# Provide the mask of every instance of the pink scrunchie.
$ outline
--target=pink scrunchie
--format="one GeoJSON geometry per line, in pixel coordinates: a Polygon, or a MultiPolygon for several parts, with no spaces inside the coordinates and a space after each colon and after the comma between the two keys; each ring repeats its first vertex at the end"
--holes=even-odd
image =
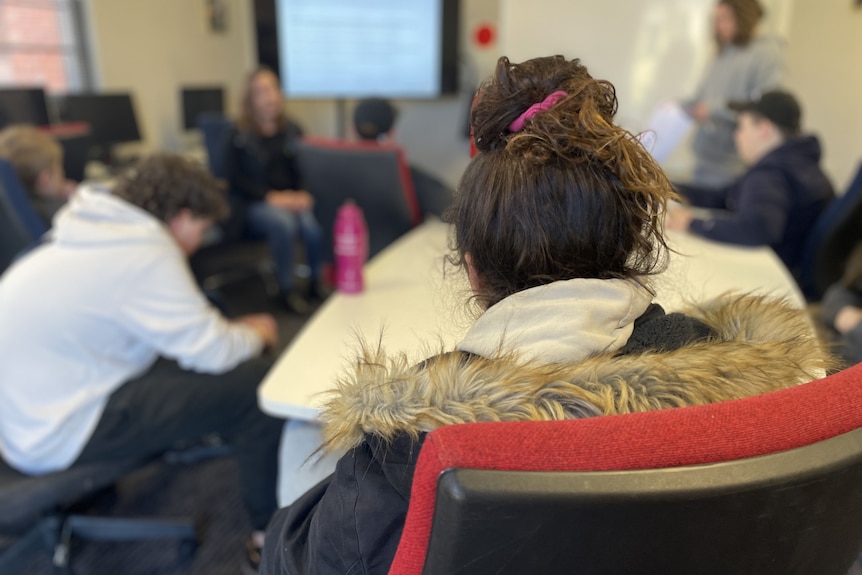
{"type": "Polygon", "coordinates": [[[541,112],[548,110],[552,107],[560,100],[568,95],[565,91],[559,90],[550,94],[541,102],[531,106],[511,123],[508,127],[510,132],[518,132],[523,129],[526,121],[541,112]]]}

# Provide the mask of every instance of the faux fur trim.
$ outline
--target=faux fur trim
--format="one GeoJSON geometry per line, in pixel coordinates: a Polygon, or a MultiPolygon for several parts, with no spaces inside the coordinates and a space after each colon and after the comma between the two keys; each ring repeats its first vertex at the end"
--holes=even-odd
{"type": "Polygon", "coordinates": [[[570,364],[518,363],[512,355],[490,359],[456,352],[438,355],[420,365],[412,365],[404,355],[389,357],[380,346],[363,345],[354,371],[345,375],[330,394],[322,412],[326,448],[349,449],[359,444],[367,433],[389,440],[404,432],[416,438],[419,433],[450,424],[484,421],[555,420],[698,405],[752,396],[817,379],[834,366],[833,360],[821,347],[804,312],[792,308],[785,302],[761,296],[724,296],[684,311],[709,325],[717,335],[710,340],[672,351],[615,356],[608,353],[570,364]]]}

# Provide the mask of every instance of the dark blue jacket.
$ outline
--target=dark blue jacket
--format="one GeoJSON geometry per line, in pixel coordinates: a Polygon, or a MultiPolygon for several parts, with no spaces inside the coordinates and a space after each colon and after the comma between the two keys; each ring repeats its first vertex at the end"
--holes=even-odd
{"type": "Polygon", "coordinates": [[[679,192],[695,206],[721,209],[710,218],[693,220],[689,229],[694,233],[713,240],[749,246],[766,245],[771,246],[790,271],[796,273],[806,240],[818,217],[834,196],[833,187],[819,166],[821,147],[816,137],[812,136],[793,137],[765,156],[734,183],[718,190],[679,185],[679,192]]]}

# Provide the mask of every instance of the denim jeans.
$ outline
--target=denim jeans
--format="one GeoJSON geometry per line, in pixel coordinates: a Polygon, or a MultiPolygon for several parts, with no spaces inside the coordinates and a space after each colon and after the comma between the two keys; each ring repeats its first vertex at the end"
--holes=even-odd
{"type": "Polygon", "coordinates": [[[294,268],[294,242],[296,237],[301,237],[305,247],[307,263],[311,272],[311,280],[316,281],[319,277],[321,262],[322,240],[322,231],[312,212],[306,211],[296,213],[271,206],[264,202],[257,202],[248,207],[246,219],[246,230],[251,237],[261,237],[267,240],[275,264],[277,281],[281,290],[287,292],[293,288],[294,268]]]}

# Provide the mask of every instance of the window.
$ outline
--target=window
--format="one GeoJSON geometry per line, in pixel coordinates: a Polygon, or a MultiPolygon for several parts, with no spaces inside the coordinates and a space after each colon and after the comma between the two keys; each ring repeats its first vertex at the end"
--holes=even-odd
{"type": "Polygon", "coordinates": [[[0,0],[0,85],[43,86],[50,92],[79,91],[89,86],[80,29],[79,4],[77,0],[0,0]]]}

